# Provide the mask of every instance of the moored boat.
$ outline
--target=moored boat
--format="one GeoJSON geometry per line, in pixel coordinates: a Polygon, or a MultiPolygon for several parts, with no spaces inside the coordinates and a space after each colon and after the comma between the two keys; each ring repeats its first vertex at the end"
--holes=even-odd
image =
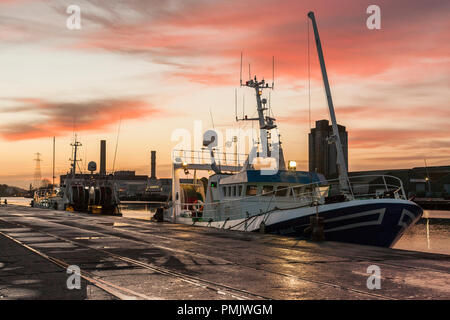
{"type": "Polygon", "coordinates": [[[293,236],[306,237],[310,235],[316,221],[322,228],[325,239],[330,240],[386,247],[392,247],[407,229],[420,219],[423,211],[421,207],[407,199],[401,180],[393,176],[379,175],[349,177],[345,162],[321,46],[314,14],[311,11],[308,15],[312,21],[333,130],[333,135],[330,142],[335,144],[337,153],[338,179],[326,180],[322,174],[296,170],[296,163],[291,163],[286,167],[275,118],[267,113],[267,99],[262,98],[264,90],[274,88],[263,80],[251,79],[240,85],[255,90],[257,118],[245,118],[239,120],[259,122],[259,143],[253,147],[244,164],[222,165],[215,160],[220,158],[217,148],[217,136],[212,132],[205,133],[203,146],[207,149],[201,151],[173,150],[172,200],[163,212],[164,219],[173,222],[201,226],[244,231],[260,231],[293,236]],[[183,171],[190,170],[215,171],[209,177],[206,185],[199,183],[188,185],[180,183],[180,177],[183,171]],[[192,160],[209,158],[209,163],[201,163],[192,160]]]}
{"type": "Polygon", "coordinates": [[[61,176],[61,183],[59,187],[43,194],[36,193],[31,206],[51,209],[98,214],[117,215],[121,215],[119,207],[119,200],[113,175],[108,175],[101,172],[95,174],[96,168],[96,162],[90,162],[88,169],[91,173],[77,173],[76,167],[79,160],[77,158],[78,148],[82,145],[77,140],[75,135],[75,140],[72,145],[73,149],[73,154],[70,172],[61,176]]]}

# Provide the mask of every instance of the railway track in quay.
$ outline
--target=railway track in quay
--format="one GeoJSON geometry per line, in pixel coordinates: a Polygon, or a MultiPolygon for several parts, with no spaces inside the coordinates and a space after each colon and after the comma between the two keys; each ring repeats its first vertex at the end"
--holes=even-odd
{"type": "MultiPolygon", "coordinates": [[[[411,280],[398,279],[398,274],[408,271],[407,261],[410,270],[419,271],[429,276],[448,281],[448,260],[440,256],[435,267],[426,268],[417,263],[415,255],[380,248],[365,250],[359,246],[354,247],[353,256],[345,256],[328,248],[321,250],[315,244],[305,243],[294,247],[295,240],[257,234],[246,234],[220,230],[206,230],[170,224],[160,224],[115,217],[99,217],[36,209],[26,208],[17,211],[11,210],[6,214],[0,213],[0,222],[10,225],[10,233],[7,228],[1,228],[1,234],[32,250],[64,268],[78,261],[85,279],[120,299],[170,299],[175,297],[172,292],[185,290],[183,296],[194,299],[262,299],[319,298],[325,296],[348,299],[404,299],[404,287],[411,287],[411,295],[405,298],[423,298],[427,294],[423,284],[408,285],[411,280]],[[358,269],[358,265],[378,262],[380,266],[388,271],[383,281],[388,282],[387,291],[371,291],[364,287],[368,275],[358,269]],[[68,250],[56,252],[50,248],[38,247],[43,243],[32,241],[46,236],[49,243],[57,242],[72,246],[74,254],[67,259],[68,250]],[[147,273],[165,279],[156,282],[154,287],[150,283],[140,286],[124,278],[133,278],[133,274],[140,278],[147,273]],[[98,263],[86,262],[81,258],[92,255],[98,263]],[[382,261],[383,257],[389,256],[398,262],[382,261]],[[324,276],[324,270],[333,269],[328,271],[328,276],[324,276]],[[83,254],[77,258],[77,250],[83,254]],[[111,267],[105,269],[104,262],[111,267]],[[161,289],[154,289],[158,283],[161,289]],[[27,233],[34,235],[27,238],[27,233]]],[[[436,290],[435,295],[448,297],[448,290],[436,290]]]]}
{"type": "MultiPolygon", "coordinates": [[[[188,284],[208,291],[214,295],[218,295],[230,299],[248,300],[251,299],[271,299],[245,290],[235,288],[196,277],[146,263],[124,256],[115,254],[102,249],[87,245],[40,230],[31,228],[25,225],[17,223],[13,223],[15,227],[26,228],[33,232],[37,232],[43,235],[49,236],[55,239],[69,243],[79,247],[96,251],[118,260],[170,277],[182,280],[188,284]]],[[[131,300],[142,299],[149,300],[160,299],[160,297],[150,296],[128,289],[124,286],[116,285],[108,281],[103,280],[98,276],[92,273],[82,269],[81,275],[84,279],[119,299],[124,300],[131,300]]],[[[11,236],[6,232],[0,230],[1,235],[11,240],[65,270],[72,264],[45,253],[41,250],[38,250],[27,244],[11,236]]],[[[212,300],[215,296],[209,296],[212,300]]]]}

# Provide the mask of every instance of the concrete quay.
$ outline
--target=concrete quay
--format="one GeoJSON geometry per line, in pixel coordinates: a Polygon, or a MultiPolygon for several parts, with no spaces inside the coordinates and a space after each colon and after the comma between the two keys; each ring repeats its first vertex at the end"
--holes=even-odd
{"type": "Polygon", "coordinates": [[[122,217],[100,216],[9,205],[0,207],[0,300],[9,299],[168,299],[176,300],[207,299],[286,299],[290,300],[305,299],[450,299],[450,256],[332,242],[317,243],[293,238],[257,233],[248,233],[167,223],[144,221],[122,217]],[[67,286],[67,266],[78,266],[81,270],[81,288],[69,290],[67,286]],[[366,269],[372,265],[379,266],[381,274],[380,289],[368,289],[367,282],[370,275],[366,269]]]}

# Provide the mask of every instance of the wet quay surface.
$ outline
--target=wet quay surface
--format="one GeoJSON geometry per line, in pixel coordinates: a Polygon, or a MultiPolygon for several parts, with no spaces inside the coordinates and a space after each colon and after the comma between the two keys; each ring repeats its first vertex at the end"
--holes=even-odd
{"type": "Polygon", "coordinates": [[[120,217],[99,216],[8,205],[0,207],[0,299],[172,299],[177,300],[200,299],[450,299],[450,256],[332,242],[317,243],[293,238],[257,233],[248,233],[167,223],[160,223],[120,217]],[[81,268],[81,289],[68,290],[66,283],[69,276],[65,270],[70,264],[81,268]],[[379,266],[381,273],[381,288],[373,290],[367,288],[368,273],[367,268],[372,265],[379,266]]]}

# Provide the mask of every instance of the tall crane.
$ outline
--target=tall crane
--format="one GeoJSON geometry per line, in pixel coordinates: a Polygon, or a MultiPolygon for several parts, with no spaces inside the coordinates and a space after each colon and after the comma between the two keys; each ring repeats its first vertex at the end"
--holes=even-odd
{"type": "Polygon", "coordinates": [[[351,198],[351,187],[349,182],[347,169],[343,151],[338,129],[329,83],[327,74],[325,64],[321,43],[317,26],[314,14],[311,10],[308,14],[308,17],[311,19],[314,32],[316,45],[325,89],[333,131],[333,135],[330,140],[335,144],[337,152],[337,163],[339,178],[340,190],[350,198],[351,198]]]}

